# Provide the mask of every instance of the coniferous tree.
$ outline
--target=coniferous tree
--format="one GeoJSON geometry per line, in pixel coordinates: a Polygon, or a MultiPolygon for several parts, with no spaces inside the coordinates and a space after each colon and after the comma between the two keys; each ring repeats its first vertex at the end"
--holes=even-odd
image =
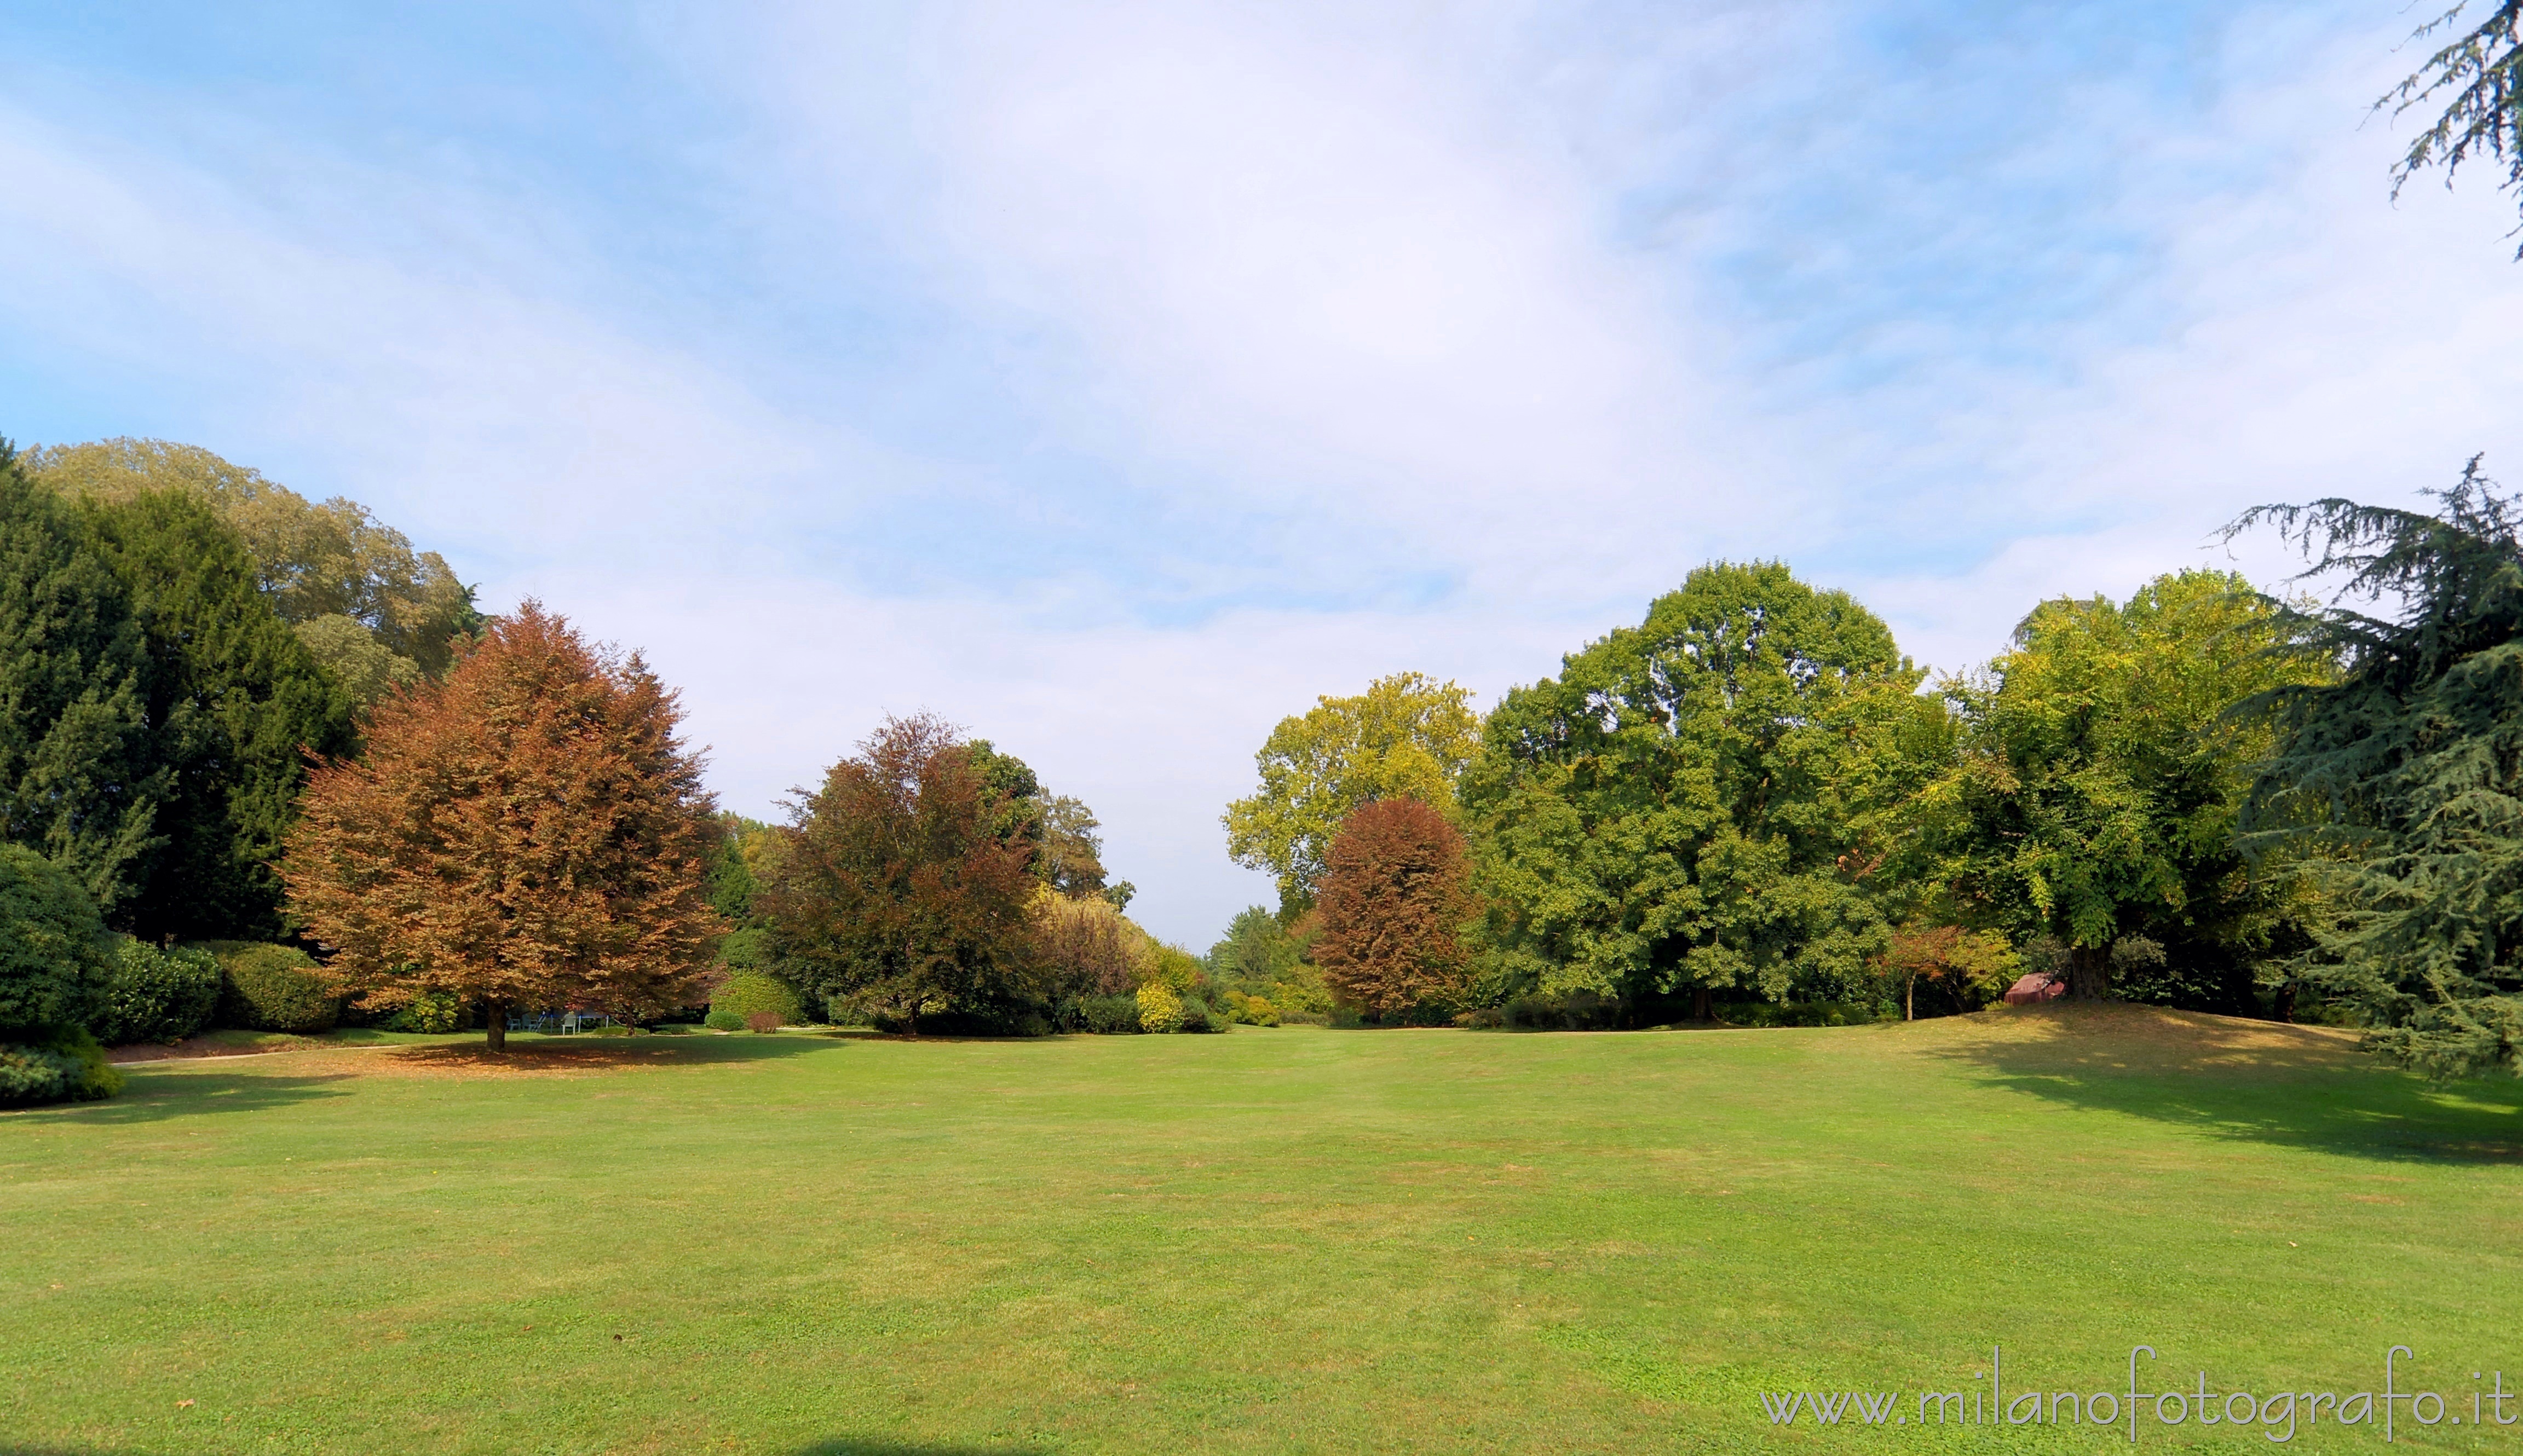
{"type": "Polygon", "coordinates": [[[155,756],[147,694],[149,665],[145,634],[119,578],[93,549],[76,515],[51,492],[26,479],[6,441],[0,441],[0,837],[30,848],[64,868],[113,920],[140,890],[149,855],[161,843],[156,822],[175,775],[155,756]]]}
{"type": "Polygon", "coordinates": [[[2523,511],[2480,475],[2475,457],[2433,515],[2335,498],[2247,512],[2227,535],[2266,522],[2301,546],[2311,563],[2307,577],[2346,572],[2346,585],[2326,612],[2283,610],[2308,637],[2336,654],[2342,671],[2335,681],[2278,689],[2248,705],[2276,723],[2280,744],[2255,784],[2245,822],[2255,848],[2300,847],[2336,912],[2302,969],[2306,981],[2359,1003],[2376,1024],[2370,1044],[2400,1062],[2447,1077],[2498,1067],[2523,1072],[2523,511]],[[2381,615],[2336,606],[2342,598],[2379,603],[2381,615]]]}
{"type": "Polygon", "coordinates": [[[155,756],[173,777],[155,821],[161,842],[122,916],[141,937],[273,939],[283,933],[278,859],[308,774],[308,755],[329,761],[356,751],[352,700],[315,661],[259,588],[257,567],[237,533],[204,500],[188,493],[159,491],[85,503],[82,512],[96,549],[115,569],[145,631],[148,659],[146,700],[155,756]]]}

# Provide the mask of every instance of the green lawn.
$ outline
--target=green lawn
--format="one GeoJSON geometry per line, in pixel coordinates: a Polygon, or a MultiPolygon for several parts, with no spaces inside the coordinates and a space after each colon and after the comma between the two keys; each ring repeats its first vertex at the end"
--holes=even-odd
{"type": "MultiPolygon", "coordinates": [[[[2415,1433],[2415,1445],[2523,1452],[2523,1432],[2469,1425],[2471,1370],[2523,1378],[2523,1092],[2505,1082],[2440,1091],[2363,1063],[2340,1034],[2140,1012],[2037,1010],[1899,1027],[1620,1035],[1240,1030],[1232,1036],[918,1043],[796,1035],[590,1040],[523,1047],[502,1069],[468,1045],[328,1051],[138,1067],[115,1104],[0,1115],[0,1451],[381,1452],[1650,1451],[1782,1445],[2104,1449],[2126,1441],[2092,1430],[1773,1429],[1758,1405],[1763,1388],[1966,1389],[2003,1340],[2008,1388],[2113,1389],[2136,1341],[2164,1352],[2154,1389],[2208,1370],[2212,1387],[2379,1389],[2385,1346],[2413,1346],[2417,1386],[2452,1392],[2464,1425],[2415,1433]]],[[[2155,1425],[2140,1444],[2261,1448],[2257,1431],[2155,1425]]],[[[2297,1447],[2380,1449],[2379,1430],[2305,1431],[2297,1447]]]]}

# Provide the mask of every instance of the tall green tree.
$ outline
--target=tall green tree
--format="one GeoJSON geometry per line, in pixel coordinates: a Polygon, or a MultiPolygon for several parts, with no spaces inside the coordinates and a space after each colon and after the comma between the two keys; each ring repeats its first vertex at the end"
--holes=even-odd
{"type": "Polygon", "coordinates": [[[479,631],[485,619],[440,554],[422,551],[357,502],[337,496],[319,503],[199,446],[155,440],[117,439],[30,451],[27,468],[40,482],[79,500],[117,502],[163,491],[179,491],[207,502],[244,539],[267,597],[324,666],[365,702],[376,701],[388,688],[442,675],[452,662],[455,640],[479,631]]]}
{"type": "Polygon", "coordinates": [[[122,918],[142,937],[270,939],[281,935],[284,889],[274,867],[294,819],[311,755],[318,761],[345,758],[357,749],[352,698],[315,661],[259,587],[257,566],[237,533],[198,494],[160,490],[82,505],[94,546],[119,577],[146,632],[146,709],[156,756],[173,777],[155,818],[158,839],[143,883],[122,907],[122,918]]]}
{"type": "Polygon", "coordinates": [[[2279,732],[2278,746],[2254,783],[2246,825],[2259,848],[2302,849],[2335,915],[2319,923],[2320,947],[2305,961],[2306,977],[2361,1005],[2375,1024],[2369,1043],[2397,1061],[2445,1077],[2498,1068],[2523,1073],[2523,506],[2480,476],[2476,457],[2431,514],[2335,499],[2251,511],[2232,530],[2273,525],[2308,553],[2310,577],[2347,577],[2330,609],[2269,608],[2339,661],[2336,679],[2275,687],[2249,706],[2279,732]],[[2383,608],[2373,615],[2337,604],[2362,600],[2383,608]]]}
{"type": "Polygon", "coordinates": [[[66,502],[25,476],[7,442],[0,440],[0,835],[58,863],[110,917],[116,916],[142,889],[149,855],[162,843],[157,823],[161,806],[175,789],[173,770],[158,759],[149,710],[150,657],[146,633],[122,580],[89,544],[84,527],[66,502]]]}
{"type": "Polygon", "coordinates": [[[2236,823],[2256,761],[2268,750],[2269,732],[2230,716],[2241,701],[2318,675],[2319,660],[2300,652],[2290,621],[2236,574],[2188,570],[2159,578],[2120,604],[2104,597],[2044,601],[2018,627],[2012,647],[1983,670],[1943,684],[1963,727],[1962,746],[1953,770],[1919,797],[1922,876],[1941,888],[1959,916],[2025,942],[2049,935],[2068,946],[2071,994],[2093,999],[2112,995],[2221,1010],[2243,1010],[2253,998],[2255,963],[2294,935],[2301,887],[2283,864],[2252,864],[2235,844],[2236,823]]]}
{"type": "Polygon", "coordinates": [[[1480,748],[1480,720],[1470,707],[1468,690],[1413,672],[1376,679],[1360,696],[1318,698],[1315,709],[1280,721],[1256,757],[1262,782],[1256,794],[1230,803],[1223,818],[1234,862],[1273,874],[1288,917],[1310,905],[1325,869],[1329,846],[1341,823],[1361,805],[1385,798],[1410,797],[1450,813],[1455,808],[1456,781],[1480,748]]]}
{"type": "Polygon", "coordinates": [[[1842,591],[1815,591],[1779,563],[1715,564],[1693,571],[1681,588],[1654,601],[1642,627],[1620,630],[1564,659],[1561,677],[1511,691],[1488,719],[1483,754],[1464,777],[1462,796],[1479,839],[1477,885],[1490,904],[1486,930],[1496,990],[1594,991],[1613,997],[1690,991],[1705,1016],[1713,991],[1745,987],[1771,998],[1846,993],[1869,983],[1868,963],[1886,946],[1889,931],[1866,882],[1883,858],[1886,816],[1930,772],[1947,739],[1940,712],[1915,692],[1924,675],[1898,652],[1888,628],[1842,591]]]}

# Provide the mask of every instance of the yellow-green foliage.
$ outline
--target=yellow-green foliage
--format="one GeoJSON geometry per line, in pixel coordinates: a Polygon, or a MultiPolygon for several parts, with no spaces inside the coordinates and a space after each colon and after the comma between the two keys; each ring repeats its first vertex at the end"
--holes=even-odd
{"type": "Polygon", "coordinates": [[[1280,1010],[1271,1002],[1262,996],[1227,991],[1222,996],[1233,1019],[1246,1024],[1264,1026],[1280,1025],[1280,1010]]]}
{"type": "Polygon", "coordinates": [[[1137,990],[1136,997],[1140,1010],[1140,1020],[1143,1030],[1152,1033],[1173,1032],[1183,1021],[1184,1010],[1180,997],[1162,979],[1152,979],[1137,990]]]}
{"type": "Polygon", "coordinates": [[[1468,689],[1410,672],[1378,679],[1359,697],[1320,697],[1314,710],[1281,721],[1256,756],[1262,782],[1258,793],[1230,804],[1224,817],[1231,856],[1240,864],[1273,872],[1284,902],[1309,902],[1320,876],[1329,843],[1340,823],[1359,805],[1380,798],[1410,797],[1452,812],[1457,779],[1480,748],[1480,718],[1470,709],[1468,689]]]}
{"type": "Polygon", "coordinates": [[[781,1025],[803,1022],[804,1017],[794,990],[778,978],[757,972],[738,972],[723,984],[712,997],[710,1008],[713,1014],[727,1012],[740,1019],[757,1012],[766,1012],[779,1017],[781,1025]]]}

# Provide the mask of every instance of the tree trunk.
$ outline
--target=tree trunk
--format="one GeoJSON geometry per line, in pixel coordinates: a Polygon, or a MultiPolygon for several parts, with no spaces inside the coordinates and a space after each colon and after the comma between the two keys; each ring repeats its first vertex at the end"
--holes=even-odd
{"type": "Polygon", "coordinates": [[[2069,998],[2082,1001],[2102,1001],[2110,998],[2110,970],[2109,950],[2105,947],[2076,947],[2071,949],[2069,959],[2069,998]]]}
{"type": "Polygon", "coordinates": [[[2299,988],[2291,982],[2280,986],[2276,1001],[2276,1016],[2279,1021],[2285,1023],[2293,1023],[2299,988]]]}
{"type": "Polygon", "coordinates": [[[1905,978],[1903,1009],[1905,1021],[1914,1020],[1914,1000],[1916,976],[1905,978]]]}
{"type": "Polygon", "coordinates": [[[1693,1019],[1705,1022],[1713,1019],[1713,1009],[1710,989],[1702,986],[1694,989],[1693,1010],[1693,1019]]]}
{"type": "Polygon", "coordinates": [[[485,1002],[486,1041],[487,1050],[496,1053],[505,1053],[506,1003],[496,999],[485,1002]]]}

